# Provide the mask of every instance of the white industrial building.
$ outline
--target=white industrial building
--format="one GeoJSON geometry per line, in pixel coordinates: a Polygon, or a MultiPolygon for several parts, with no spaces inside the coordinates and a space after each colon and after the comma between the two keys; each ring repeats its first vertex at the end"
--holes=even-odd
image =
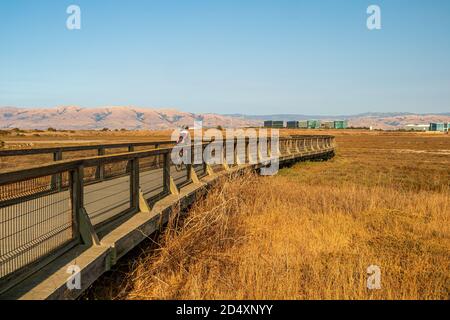
{"type": "Polygon", "coordinates": [[[428,131],[430,127],[429,124],[408,124],[403,127],[407,130],[416,131],[428,131]]]}

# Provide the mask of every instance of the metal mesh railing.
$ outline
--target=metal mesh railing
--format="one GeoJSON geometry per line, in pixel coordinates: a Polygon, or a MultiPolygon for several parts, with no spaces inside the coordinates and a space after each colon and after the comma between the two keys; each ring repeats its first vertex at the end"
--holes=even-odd
{"type": "Polygon", "coordinates": [[[246,146],[245,141],[237,141],[235,148],[236,150],[236,156],[235,160],[236,162],[239,161],[239,163],[244,164],[246,163],[247,157],[246,146]]]}
{"type": "Polygon", "coordinates": [[[188,166],[184,164],[179,165],[175,165],[171,160],[170,173],[171,177],[173,178],[174,182],[177,186],[178,187],[184,186],[185,185],[191,181],[189,172],[188,171],[188,166]]]}
{"type": "Polygon", "coordinates": [[[164,159],[163,155],[157,155],[155,156],[145,157],[139,159],[139,163],[140,175],[139,177],[140,187],[145,199],[151,202],[155,199],[160,198],[169,192],[165,190],[164,185],[164,159]]]}
{"type": "Polygon", "coordinates": [[[290,148],[291,153],[298,153],[299,151],[299,140],[296,139],[291,142],[291,150],[290,148]]]}
{"type": "Polygon", "coordinates": [[[5,185],[1,186],[0,201],[10,200],[28,196],[38,193],[52,190],[52,176],[46,176],[27,180],[5,185]]]}
{"type": "MultiPolygon", "coordinates": [[[[0,193],[2,200],[0,204],[0,279],[5,276],[39,260],[60,247],[72,241],[76,236],[73,229],[74,214],[72,209],[71,194],[69,188],[61,191],[36,192],[35,183],[29,180],[37,180],[46,186],[51,182],[51,175],[0,186],[0,193]],[[11,197],[11,190],[16,190],[20,192],[11,197]],[[31,189],[31,192],[24,192],[31,189]]],[[[50,187],[42,187],[44,191],[49,191],[50,187]]]]}
{"type": "Polygon", "coordinates": [[[204,144],[201,146],[197,146],[193,148],[192,159],[192,164],[193,162],[192,168],[195,172],[198,178],[200,178],[204,177],[207,173],[207,168],[203,155],[205,148],[204,144]],[[196,153],[200,153],[197,156],[196,153]]]}
{"type": "Polygon", "coordinates": [[[212,142],[210,145],[210,149],[208,163],[213,171],[216,172],[222,172],[224,169],[223,162],[225,159],[225,150],[222,142],[212,142]]]}
{"type": "Polygon", "coordinates": [[[193,164],[193,168],[198,178],[200,178],[204,177],[207,173],[206,166],[207,165],[203,163],[201,164],[193,164]]]}
{"type": "Polygon", "coordinates": [[[288,145],[286,140],[283,140],[279,142],[279,147],[281,154],[282,155],[286,155],[290,152],[289,151],[288,145]]]}
{"type": "Polygon", "coordinates": [[[258,162],[258,144],[256,140],[255,141],[247,143],[247,158],[246,163],[254,164],[258,162]]]}
{"type": "Polygon", "coordinates": [[[298,139],[298,148],[299,152],[304,152],[306,151],[306,147],[305,140],[303,139],[298,139]]]}
{"type": "Polygon", "coordinates": [[[128,161],[120,161],[118,162],[108,163],[104,165],[104,180],[89,184],[84,186],[83,191],[84,206],[93,226],[97,226],[106,222],[115,217],[123,214],[131,209],[131,193],[130,191],[131,177],[128,167],[128,161]]]}

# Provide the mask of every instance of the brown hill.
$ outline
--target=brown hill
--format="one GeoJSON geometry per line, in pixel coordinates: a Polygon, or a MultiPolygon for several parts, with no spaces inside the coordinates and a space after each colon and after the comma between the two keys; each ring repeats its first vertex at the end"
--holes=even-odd
{"type": "Polygon", "coordinates": [[[72,106],[62,107],[44,109],[4,107],[0,109],[0,128],[45,129],[51,127],[57,129],[84,130],[89,130],[107,128],[112,129],[151,130],[158,130],[172,128],[183,125],[193,125],[194,121],[203,121],[203,126],[208,127],[214,127],[220,125],[224,127],[241,127],[245,126],[258,125],[261,121],[248,120],[231,116],[227,116],[215,114],[197,114],[168,109],[154,109],[126,107],[83,108],[72,106]]]}

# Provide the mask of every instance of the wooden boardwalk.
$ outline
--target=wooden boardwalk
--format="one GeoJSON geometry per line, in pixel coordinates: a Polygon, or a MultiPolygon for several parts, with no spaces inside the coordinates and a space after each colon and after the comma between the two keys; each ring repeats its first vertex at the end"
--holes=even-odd
{"type": "MultiPolygon", "coordinates": [[[[238,140],[234,144],[234,152],[245,152],[229,165],[209,165],[205,163],[184,166],[179,172],[170,159],[171,148],[149,150],[65,161],[60,160],[64,150],[60,148],[45,151],[58,153],[55,162],[0,174],[0,299],[74,299],[103,273],[107,271],[125,254],[164,224],[176,207],[185,208],[191,204],[222,176],[236,174],[244,170],[259,170],[268,165],[269,160],[278,160],[280,165],[315,158],[327,159],[334,155],[335,142],[333,136],[299,136],[281,138],[275,150],[267,146],[268,154],[261,156],[261,152],[251,155],[248,139],[244,141],[242,150],[238,149],[238,140]],[[72,264],[80,268],[81,289],[69,290],[66,284],[68,276],[67,270],[72,264]]],[[[107,146],[88,146],[103,151],[107,146]]],[[[160,146],[171,142],[158,142],[160,146]]],[[[203,143],[202,149],[209,144],[203,143]]]]}

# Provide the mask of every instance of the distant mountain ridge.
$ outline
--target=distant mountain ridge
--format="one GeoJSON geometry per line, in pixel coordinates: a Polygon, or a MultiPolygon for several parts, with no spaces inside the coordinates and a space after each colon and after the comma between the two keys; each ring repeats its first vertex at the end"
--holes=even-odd
{"type": "Polygon", "coordinates": [[[391,112],[387,113],[377,112],[369,112],[353,115],[339,115],[335,116],[317,115],[287,114],[261,115],[228,114],[230,116],[244,120],[255,120],[259,121],[268,120],[289,121],[304,120],[312,119],[325,121],[326,120],[347,120],[350,127],[362,127],[387,130],[392,130],[401,129],[410,124],[428,124],[432,122],[450,122],[450,113],[432,113],[420,114],[401,112],[391,112]]]}
{"type": "Polygon", "coordinates": [[[41,109],[8,107],[0,107],[0,128],[45,129],[51,127],[57,129],[84,130],[93,130],[105,128],[114,129],[145,130],[160,130],[178,127],[184,125],[193,125],[194,121],[202,121],[205,127],[214,127],[220,125],[224,127],[241,127],[258,125],[259,121],[241,119],[223,115],[213,114],[196,114],[170,109],[158,109],[127,107],[118,106],[97,108],[82,108],[74,106],[41,109]]]}
{"type": "Polygon", "coordinates": [[[425,114],[404,113],[399,112],[379,113],[375,112],[352,115],[333,116],[315,115],[287,114],[259,115],[229,114],[224,115],[211,113],[203,114],[197,114],[171,109],[161,109],[141,108],[122,106],[116,106],[96,108],[83,108],[75,106],[62,106],[55,108],[32,108],[0,107],[0,129],[16,128],[29,129],[46,129],[50,127],[57,129],[80,130],[96,130],[104,128],[115,129],[142,130],[160,130],[173,128],[185,125],[193,125],[194,121],[202,121],[205,127],[239,127],[258,126],[262,125],[264,120],[280,120],[285,121],[315,119],[322,120],[348,120],[349,126],[358,127],[372,127],[378,129],[401,129],[407,124],[427,124],[431,122],[450,122],[450,113],[435,114],[431,113],[425,114]]]}

